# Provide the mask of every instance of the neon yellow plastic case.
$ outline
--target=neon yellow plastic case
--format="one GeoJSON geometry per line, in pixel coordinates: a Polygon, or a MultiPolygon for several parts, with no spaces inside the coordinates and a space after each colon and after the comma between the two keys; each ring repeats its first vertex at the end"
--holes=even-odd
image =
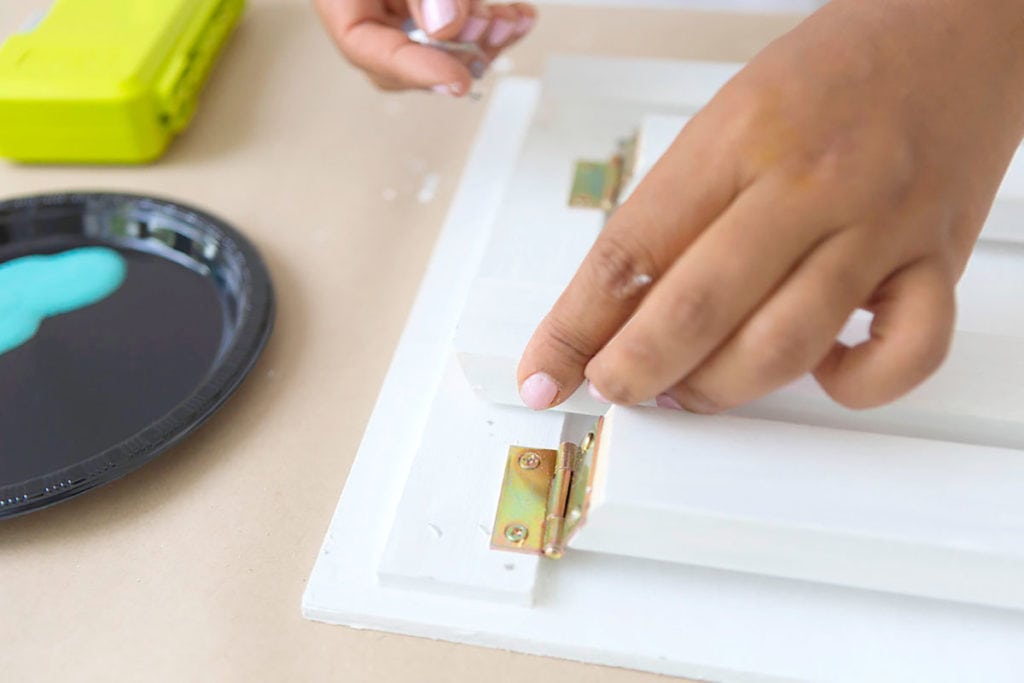
{"type": "Polygon", "coordinates": [[[172,138],[188,124],[196,107],[198,95],[223,44],[241,15],[245,0],[58,0],[35,29],[12,36],[0,48],[0,156],[25,162],[138,163],[153,160],[162,154],[172,138]]]}

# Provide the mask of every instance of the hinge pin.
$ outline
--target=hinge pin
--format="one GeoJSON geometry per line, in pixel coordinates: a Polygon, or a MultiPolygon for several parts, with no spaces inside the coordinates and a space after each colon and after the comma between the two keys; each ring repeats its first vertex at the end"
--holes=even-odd
{"type": "Polygon", "coordinates": [[[564,523],[572,472],[573,461],[576,454],[576,446],[567,442],[558,452],[549,493],[547,509],[548,513],[545,520],[542,550],[545,555],[551,558],[560,558],[564,553],[564,523]]]}

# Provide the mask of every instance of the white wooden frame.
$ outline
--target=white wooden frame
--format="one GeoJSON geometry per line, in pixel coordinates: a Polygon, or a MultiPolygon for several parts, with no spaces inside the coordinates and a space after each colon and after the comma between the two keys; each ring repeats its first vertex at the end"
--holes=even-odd
{"type": "MultiPolygon", "coordinates": [[[[1024,668],[1024,613],[773,577],[581,551],[602,526],[589,524],[566,559],[555,563],[486,549],[507,445],[579,436],[591,419],[556,413],[540,414],[483,400],[471,390],[451,350],[452,335],[490,236],[479,228],[501,214],[500,197],[518,183],[512,169],[531,116],[542,121],[563,103],[600,85],[609,72],[628,77],[630,71],[675,77],[689,94],[734,67],[617,62],[610,64],[565,60],[552,71],[556,96],[541,98],[537,83],[512,80],[497,91],[466,174],[304,596],[303,613],[315,619],[714,680],[1015,680],[1024,668]]],[[[627,77],[619,94],[627,100],[645,86],[627,77]]],[[[596,497],[594,511],[600,515],[602,500],[596,497]]]]}

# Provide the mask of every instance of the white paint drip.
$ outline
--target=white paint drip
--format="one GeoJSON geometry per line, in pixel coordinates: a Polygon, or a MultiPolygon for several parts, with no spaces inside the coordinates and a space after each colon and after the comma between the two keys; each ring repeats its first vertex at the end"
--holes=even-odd
{"type": "Polygon", "coordinates": [[[428,173],[425,177],[417,195],[417,200],[421,203],[425,204],[431,202],[434,198],[440,185],[440,176],[435,173],[428,173]]]}

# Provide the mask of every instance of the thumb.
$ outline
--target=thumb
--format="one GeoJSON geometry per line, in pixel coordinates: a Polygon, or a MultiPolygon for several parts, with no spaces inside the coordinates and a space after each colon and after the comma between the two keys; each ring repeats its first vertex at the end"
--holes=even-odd
{"type": "Polygon", "coordinates": [[[410,13],[417,25],[425,31],[429,37],[435,40],[452,40],[458,36],[470,13],[470,0],[407,0],[410,13]]]}

